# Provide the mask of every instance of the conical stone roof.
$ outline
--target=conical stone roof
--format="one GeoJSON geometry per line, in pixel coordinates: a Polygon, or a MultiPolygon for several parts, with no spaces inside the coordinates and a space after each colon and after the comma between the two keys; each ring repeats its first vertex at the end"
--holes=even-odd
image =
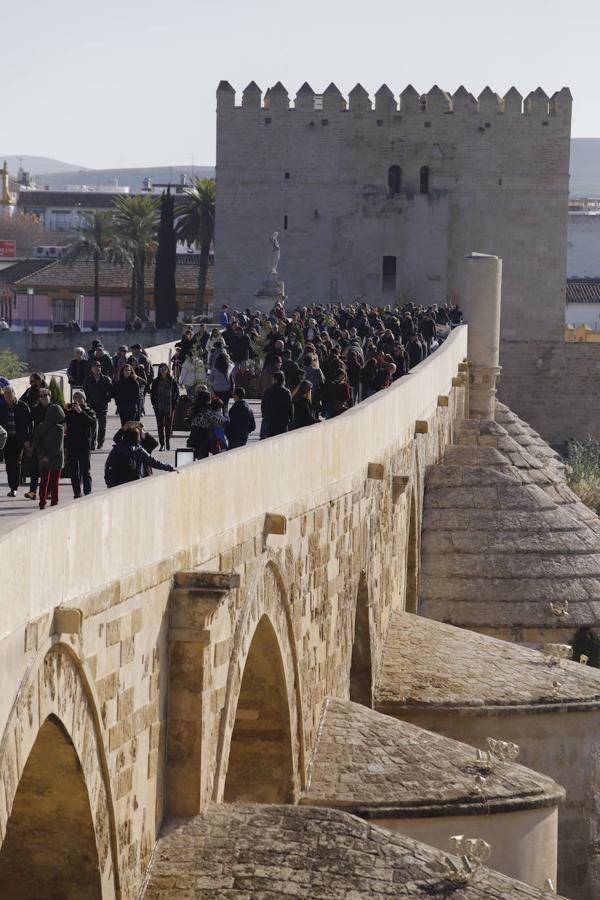
{"type": "Polygon", "coordinates": [[[559,712],[600,708],[600,671],[568,660],[552,666],[541,653],[535,650],[404,612],[395,611],[392,616],[386,639],[380,676],[375,693],[375,708],[381,712],[396,716],[409,709],[443,708],[456,710],[533,709],[559,712]]]}
{"type": "Polygon", "coordinates": [[[564,791],[551,779],[515,763],[500,763],[490,769],[479,763],[473,747],[374,711],[350,701],[327,699],[323,707],[316,746],[309,772],[309,782],[301,800],[301,804],[340,807],[366,818],[408,818],[502,812],[543,807],[556,804],[564,798],[564,791]],[[478,775],[485,776],[485,781],[477,780],[478,775]]]}
{"type": "Polygon", "coordinates": [[[508,639],[537,644],[549,641],[569,640],[578,626],[600,626],[600,519],[579,501],[557,472],[533,457],[495,422],[466,421],[458,428],[457,444],[447,449],[443,462],[429,469],[424,496],[419,611],[422,615],[508,639]],[[551,602],[569,601],[568,618],[559,619],[552,611],[551,602]]]}
{"type": "Polygon", "coordinates": [[[526,449],[534,456],[564,474],[564,464],[560,462],[559,454],[548,445],[539,434],[527,423],[521,419],[508,407],[496,400],[495,413],[495,421],[504,428],[507,432],[518,444],[526,449]]]}
{"type": "Polygon", "coordinates": [[[429,900],[433,897],[450,897],[454,900],[547,900],[547,893],[481,866],[466,884],[449,881],[447,855],[398,833],[388,832],[339,810],[310,807],[250,805],[226,805],[214,807],[204,814],[183,822],[174,822],[160,839],[152,861],[144,900],[280,900],[286,896],[307,900],[373,900],[395,898],[411,898],[429,900]]]}

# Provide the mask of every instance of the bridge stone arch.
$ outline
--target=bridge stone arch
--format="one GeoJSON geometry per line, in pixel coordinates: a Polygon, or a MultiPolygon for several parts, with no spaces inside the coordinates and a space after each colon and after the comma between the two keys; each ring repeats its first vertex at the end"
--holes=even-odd
{"type": "Polygon", "coordinates": [[[96,699],[82,663],[71,648],[60,642],[49,642],[39,654],[22,681],[0,745],[0,770],[3,782],[0,800],[0,881],[7,895],[19,900],[34,896],[40,900],[57,896],[87,900],[120,900],[120,890],[114,809],[96,699]]]}
{"type": "Polygon", "coordinates": [[[290,766],[288,772],[283,774],[275,790],[269,793],[266,783],[256,782],[256,792],[247,789],[242,799],[263,802],[282,802],[295,800],[305,782],[305,762],[303,712],[297,649],[295,643],[289,591],[276,559],[268,552],[261,560],[237,617],[228,673],[225,701],[221,715],[213,798],[216,802],[239,799],[238,776],[241,767],[251,772],[253,754],[252,741],[261,742],[258,719],[262,716],[276,719],[274,739],[270,747],[268,738],[263,732],[264,748],[275,756],[279,753],[281,764],[290,766]],[[253,693],[253,683],[262,693],[267,685],[273,694],[272,703],[263,709],[248,709],[248,703],[253,693]],[[248,744],[244,747],[244,728],[237,727],[244,717],[256,723],[257,729],[247,728],[248,744]],[[229,770],[232,765],[237,766],[237,774],[229,770]]]}

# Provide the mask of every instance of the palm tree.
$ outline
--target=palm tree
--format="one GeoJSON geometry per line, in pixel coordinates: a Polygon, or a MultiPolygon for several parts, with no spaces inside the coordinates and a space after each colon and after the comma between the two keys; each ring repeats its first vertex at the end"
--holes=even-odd
{"type": "Polygon", "coordinates": [[[145,305],[145,269],[147,263],[154,253],[157,243],[158,213],[158,199],[147,195],[121,195],[114,198],[116,210],[114,216],[115,228],[116,250],[127,258],[132,268],[132,296],[134,301],[136,314],[141,320],[146,320],[145,305]]]}
{"type": "Polygon", "coordinates": [[[176,229],[178,239],[186,244],[200,249],[200,261],[195,315],[201,315],[204,310],[204,297],[206,286],[210,249],[214,239],[215,223],[215,182],[211,179],[203,179],[195,178],[191,188],[186,189],[187,199],[178,205],[176,212],[178,219],[176,229]]]}
{"type": "Polygon", "coordinates": [[[93,257],[94,267],[94,330],[98,330],[100,323],[100,261],[110,255],[113,242],[113,213],[109,211],[97,211],[93,212],[83,212],[80,217],[81,222],[75,229],[78,239],[70,254],[73,259],[84,254],[89,258],[93,257]]]}

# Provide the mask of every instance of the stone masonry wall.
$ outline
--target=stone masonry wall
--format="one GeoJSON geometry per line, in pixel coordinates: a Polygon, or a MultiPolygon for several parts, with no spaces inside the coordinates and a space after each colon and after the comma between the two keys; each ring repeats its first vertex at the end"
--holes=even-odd
{"type": "Polygon", "coordinates": [[[421,97],[410,85],[398,98],[384,85],[372,100],[360,85],[351,92],[348,104],[333,84],[320,98],[305,84],[292,104],[285,88],[279,84],[262,99],[260,89],[250,84],[237,107],[234,88],[222,81],[217,93],[217,137],[216,302],[244,306],[251,302],[248,285],[259,287],[267,272],[269,235],[278,229],[281,248],[280,274],[292,305],[362,295],[369,301],[390,300],[408,293],[424,304],[449,298],[461,302],[458,260],[474,250],[503,258],[503,337],[507,339],[559,339],[564,329],[571,96],[565,88],[549,99],[540,88],[524,99],[513,87],[502,99],[487,87],[477,99],[461,87],[452,97],[435,87],[421,97]],[[387,297],[382,290],[382,257],[394,256],[397,267],[396,287],[387,297]],[[391,193],[387,173],[394,164],[402,169],[400,192],[391,193]],[[428,194],[421,194],[420,173],[423,166],[429,167],[428,194]]]}
{"type": "Polygon", "coordinates": [[[524,342],[502,342],[500,361],[503,367],[498,392],[498,398],[533,427],[552,445],[562,445],[571,438],[583,439],[588,435],[600,438],[600,346],[595,344],[535,341],[524,342]]]}
{"type": "MultiPolygon", "coordinates": [[[[328,695],[347,697],[358,585],[362,573],[368,589],[371,654],[376,669],[391,611],[404,605],[410,511],[415,504],[420,522],[425,467],[437,461],[451,438],[454,419],[464,417],[465,390],[455,372],[466,353],[466,329],[458,329],[441,350],[395,387],[331,422],[203,462],[174,475],[122,488],[85,500],[75,511],[58,509],[9,533],[0,543],[3,557],[21,560],[20,578],[3,583],[0,607],[0,732],[0,841],[4,837],[23,768],[48,709],[59,718],[79,754],[90,798],[105,897],[136,898],[165,812],[189,786],[179,780],[180,771],[197,772],[193,801],[202,809],[209,801],[222,799],[241,679],[255,628],[264,614],[270,619],[281,653],[291,724],[294,791],[304,786],[322,699],[328,695]],[[179,605],[174,578],[178,572],[225,573],[230,582],[214,602],[194,604],[194,624],[176,620],[185,610],[185,597],[179,605]],[[181,642],[200,648],[200,666],[182,688],[199,696],[200,716],[186,740],[180,741],[186,710],[172,663],[181,642]],[[142,499],[152,514],[137,516],[131,528],[131,511],[142,499]],[[197,769],[180,757],[198,748],[197,769]]],[[[51,778],[53,759],[46,760],[51,778]]]]}

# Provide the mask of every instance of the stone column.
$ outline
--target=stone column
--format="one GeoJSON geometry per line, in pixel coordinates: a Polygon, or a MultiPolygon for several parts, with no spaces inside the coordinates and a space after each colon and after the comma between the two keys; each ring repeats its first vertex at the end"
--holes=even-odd
{"type": "Polygon", "coordinates": [[[469,371],[469,418],[493,420],[495,416],[495,406],[496,384],[500,373],[499,358],[502,260],[496,256],[477,253],[472,253],[464,257],[462,276],[461,308],[469,328],[468,345],[469,371]]]}

